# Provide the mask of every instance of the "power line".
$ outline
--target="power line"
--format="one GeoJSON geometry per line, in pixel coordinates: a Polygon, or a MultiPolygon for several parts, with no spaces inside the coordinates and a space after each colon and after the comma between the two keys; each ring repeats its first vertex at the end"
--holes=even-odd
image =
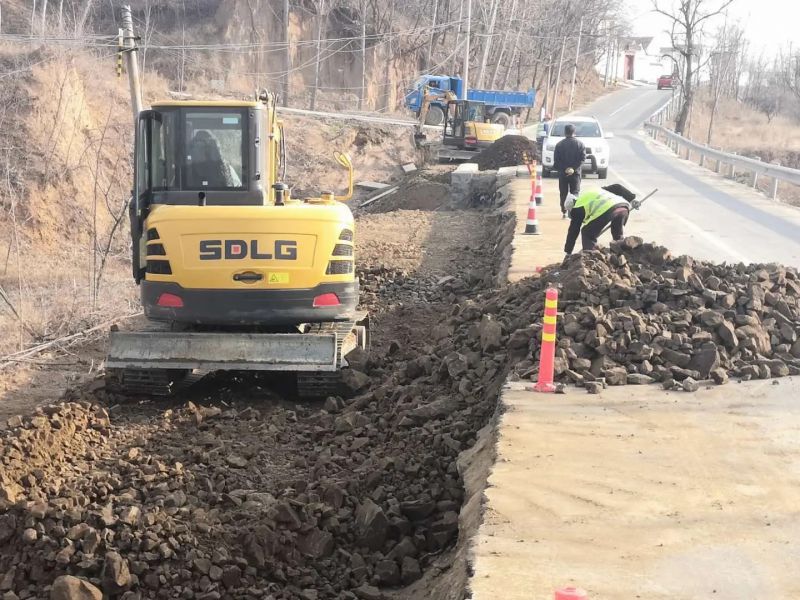
{"type": "MultiPolygon", "coordinates": [[[[274,42],[259,42],[204,44],[147,44],[148,50],[214,51],[238,53],[243,52],[264,52],[286,50],[287,42],[282,40],[274,42]]],[[[0,41],[7,41],[17,43],[61,45],[89,47],[117,47],[116,36],[102,35],[91,35],[80,38],[61,36],[22,34],[0,34],[0,41]]],[[[429,26],[403,30],[369,34],[364,37],[368,42],[377,40],[380,44],[404,36],[426,34],[448,29],[461,21],[452,21],[447,23],[440,23],[435,26],[429,26]]],[[[347,37],[323,38],[319,41],[323,43],[348,43],[362,40],[361,35],[347,37]]],[[[302,48],[309,46],[316,46],[317,39],[309,40],[296,40],[288,42],[289,47],[302,48]]]]}

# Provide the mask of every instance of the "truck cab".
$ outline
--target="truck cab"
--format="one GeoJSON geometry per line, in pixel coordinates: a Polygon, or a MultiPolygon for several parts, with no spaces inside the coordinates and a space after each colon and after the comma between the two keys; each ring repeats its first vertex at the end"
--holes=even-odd
{"type": "Polygon", "coordinates": [[[441,125],[444,121],[444,115],[446,106],[444,99],[446,92],[451,92],[457,97],[461,97],[463,88],[463,81],[457,77],[423,75],[417,79],[410,90],[405,95],[405,105],[418,116],[422,108],[426,89],[428,94],[441,95],[443,102],[433,101],[428,109],[425,120],[425,125],[441,125]]]}

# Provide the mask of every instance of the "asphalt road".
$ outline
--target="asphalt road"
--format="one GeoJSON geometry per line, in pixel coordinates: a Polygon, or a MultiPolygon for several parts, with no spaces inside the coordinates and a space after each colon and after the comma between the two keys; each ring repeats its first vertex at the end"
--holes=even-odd
{"type": "MultiPolygon", "coordinates": [[[[697,258],[719,262],[775,262],[800,267],[800,209],[773,201],[741,184],[735,183],[699,166],[677,158],[665,147],[652,141],[641,129],[646,118],[669,100],[671,92],[642,87],[620,90],[602,98],[577,113],[592,115],[598,118],[606,131],[615,133],[611,144],[611,167],[608,183],[617,181],[639,193],[641,197],[654,188],[659,190],[629,221],[627,232],[661,244],[671,249],[674,255],[689,254],[697,258]]],[[[584,187],[603,183],[589,176],[584,181],[584,187]]]]}

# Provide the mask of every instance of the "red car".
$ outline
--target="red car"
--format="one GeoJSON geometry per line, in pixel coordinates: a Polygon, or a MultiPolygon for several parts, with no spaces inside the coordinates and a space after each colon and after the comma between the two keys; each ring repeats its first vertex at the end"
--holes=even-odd
{"type": "Polygon", "coordinates": [[[666,88],[673,89],[673,75],[663,75],[658,78],[657,85],[657,89],[660,90],[666,88]]]}

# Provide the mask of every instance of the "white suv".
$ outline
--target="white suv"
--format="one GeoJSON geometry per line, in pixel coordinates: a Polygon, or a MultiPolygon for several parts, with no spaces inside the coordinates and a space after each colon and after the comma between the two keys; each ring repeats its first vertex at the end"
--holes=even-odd
{"type": "Polygon", "coordinates": [[[600,179],[606,179],[610,161],[610,149],[607,140],[613,137],[612,133],[604,133],[598,120],[592,117],[575,116],[573,117],[563,117],[551,123],[548,136],[544,138],[542,150],[543,176],[548,176],[554,165],[554,153],[556,144],[565,137],[564,130],[567,124],[573,124],[576,129],[576,136],[584,143],[586,150],[586,159],[583,165],[582,172],[597,173],[600,179]]]}

